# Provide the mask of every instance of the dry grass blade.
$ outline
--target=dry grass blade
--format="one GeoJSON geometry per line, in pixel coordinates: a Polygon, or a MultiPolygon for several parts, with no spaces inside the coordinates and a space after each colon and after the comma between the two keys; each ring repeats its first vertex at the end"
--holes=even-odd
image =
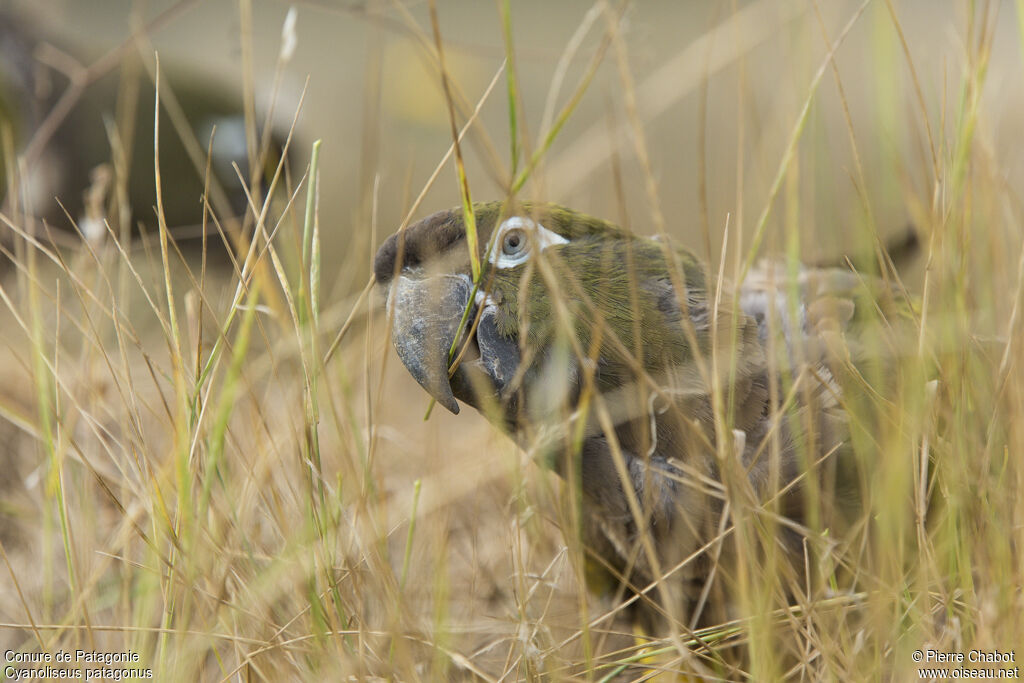
{"type": "Polygon", "coordinates": [[[848,21],[830,48],[828,54],[812,79],[805,101],[791,132],[789,140],[768,194],[768,198],[755,226],[750,247],[739,276],[739,281],[743,281],[759,255],[759,251],[767,226],[768,218],[797,148],[821,79],[831,64],[835,52],[855,25],[872,0],[864,0],[848,21]]]}
{"type": "MultiPolygon", "coordinates": [[[[459,134],[450,82],[451,77],[445,63],[444,51],[436,5],[436,0],[430,0],[430,17],[439,63],[439,70],[447,108],[451,134],[455,155],[455,163],[462,206],[467,243],[472,271],[473,283],[479,282],[481,271],[479,247],[472,200],[459,140],[459,134]]],[[[454,353],[454,346],[449,355],[450,358],[454,353]]]]}

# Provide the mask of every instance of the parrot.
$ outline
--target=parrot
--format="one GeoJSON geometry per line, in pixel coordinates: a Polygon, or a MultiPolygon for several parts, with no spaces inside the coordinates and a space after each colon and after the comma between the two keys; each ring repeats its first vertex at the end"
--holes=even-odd
{"type": "Polygon", "coordinates": [[[633,600],[627,612],[650,630],[670,619],[691,627],[734,615],[725,567],[735,553],[722,533],[730,510],[756,510],[755,519],[776,529],[763,551],[791,559],[789,581],[801,586],[808,525],[836,529],[857,497],[857,475],[851,464],[849,405],[842,388],[852,381],[866,381],[859,361],[884,355],[895,342],[874,334],[880,314],[896,310],[893,286],[849,270],[761,263],[737,285],[716,274],[692,252],[663,236],[643,237],[607,221],[550,203],[496,201],[471,205],[478,245],[484,245],[474,261],[463,207],[440,211],[390,236],[377,250],[373,266],[375,281],[386,290],[393,345],[403,366],[437,403],[457,415],[461,403],[473,407],[564,480],[579,511],[578,534],[586,555],[587,585],[633,600]]]}

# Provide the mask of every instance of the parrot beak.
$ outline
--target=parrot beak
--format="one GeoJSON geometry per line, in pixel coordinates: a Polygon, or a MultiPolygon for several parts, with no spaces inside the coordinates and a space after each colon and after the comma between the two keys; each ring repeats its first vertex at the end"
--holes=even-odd
{"type": "Polygon", "coordinates": [[[443,406],[455,415],[461,411],[452,390],[448,372],[449,364],[449,352],[453,343],[463,336],[464,331],[460,323],[471,296],[471,285],[467,279],[450,275],[442,275],[420,278],[399,275],[392,284],[387,305],[393,316],[392,341],[403,364],[420,385],[443,406]]]}
{"type": "Polygon", "coordinates": [[[501,335],[498,330],[495,307],[489,303],[473,304],[464,325],[459,325],[473,294],[471,282],[464,276],[442,274],[425,277],[398,276],[391,284],[387,307],[393,316],[392,340],[400,359],[409,372],[426,391],[453,414],[459,414],[460,408],[456,398],[481,410],[491,400],[498,399],[513,413],[515,381],[521,358],[517,340],[501,335]],[[453,345],[458,349],[466,342],[465,335],[475,319],[478,325],[456,370],[449,375],[449,352],[453,345]]]}

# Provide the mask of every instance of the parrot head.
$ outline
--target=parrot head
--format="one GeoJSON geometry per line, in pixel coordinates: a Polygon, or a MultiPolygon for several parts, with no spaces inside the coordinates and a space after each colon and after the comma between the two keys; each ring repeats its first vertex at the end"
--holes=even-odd
{"type": "MultiPolygon", "coordinates": [[[[711,351],[710,314],[705,272],[693,255],[660,241],[637,236],[605,221],[555,205],[525,203],[514,207],[496,201],[473,206],[481,252],[481,274],[475,283],[461,207],[436,213],[391,236],[378,250],[374,265],[376,281],[388,288],[388,309],[393,318],[392,339],[402,363],[424,389],[449,411],[458,413],[461,400],[514,430],[552,410],[575,407],[585,372],[603,393],[673,369],[690,368],[684,373],[696,377],[694,358],[711,351]]],[[[757,327],[741,319],[739,339],[749,343],[757,327]]]]}

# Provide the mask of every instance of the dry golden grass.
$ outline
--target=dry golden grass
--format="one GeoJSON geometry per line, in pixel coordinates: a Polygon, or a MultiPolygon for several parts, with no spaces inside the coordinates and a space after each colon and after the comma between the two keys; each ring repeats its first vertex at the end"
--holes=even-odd
{"type": "MultiPolygon", "coordinates": [[[[1020,113],[1023,18],[1022,4],[968,3],[931,27],[953,47],[924,64],[920,9],[889,0],[831,6],[765,1],[708,10],[708,26],[670,58],[645,62],[642,28],[631,34],[632,6],[601,3],[572,15],[566,32],[580,35],[542,56],[543,75],[507,42],[527,30],[501,2],[493,25],[449,45],[461,61],[481,43],[497,50],[480,64],[503,63],[469,93],[452,77],[441,132],[467,130],[463,151],[429,160],[437,175],[395,173],[385,199],[374,155],[364,151],[357,230],[340,250],[317,206],[337,183],[305,158],[271,173],[253,201],[231,264],[207,262],[221,214],[196,210],[214,236],[203,256],[182,256],[163,223],[152,225],[147,240],[127,238],[106,206],[112,229],[100,239],[57,247],[20,206],[16,168],[0,222],[7,257],[0,285],[0,650],[17,653],[134,652],[158,681],[313,680],[637,680],[659,667],[743,680],[917,680],[913,651],[1015,650],[1024,657],[1024,379],[1021,130],[1001,113],[1020,113]],[[717,264],[729,212],[728,272],[740,273],[758,253],[831,260],[844,253],[874,253],[875,235],[896,233],[909,216],[917,228],[924,253],[903,279],[917,302],[918,339],[907,348],[890,396],[865,395],[863,410],[878,421],[856,436],[866,513],[833,595],[783,609],[772,601],[777,579],[763,567],[738,577],[740,619],[703,633],[713,648],[749,647],[741,670],[680,639],[649,639],[655,662],[637,662],[640,645],[610,602],[581,588],[579,550],[560,533],[568,524],[557,481],[475,414],[424,416],[428,401],[392,356],[380,291],[363,288],[372,248],[397,226],[442,205],[427,199],[435,181],[482,200],[490,191],[575,203],[646,233],[671,231],[717,264]],[[666,125],[663,113],[696,109],[695,126],[666,125]],[[767,66],[756,61],[765,43],[777,58],[767,66]],[[696,141],[683,172],[675,149],[690,149],[696,141]]],[[[466,9],[439,2],[437,35],[423,5],[384,4],[355,14],[373,33],[366,61],[379,67],[387,41],[400,42],[437,76],[437,49],[453,39],[443,20],[466,9]]],[[[386,140],[397,117],[379,116],[385,77],[368,67],[362,140],[386,140]]],[[[242,1],[239,28],[248,46],[252,6],[242,1]]],[[[251,55],[243,51],[244,90],[253,93],[251,55]]],[[[823,559],[820,580],[835,578],[823,559]]]]}

